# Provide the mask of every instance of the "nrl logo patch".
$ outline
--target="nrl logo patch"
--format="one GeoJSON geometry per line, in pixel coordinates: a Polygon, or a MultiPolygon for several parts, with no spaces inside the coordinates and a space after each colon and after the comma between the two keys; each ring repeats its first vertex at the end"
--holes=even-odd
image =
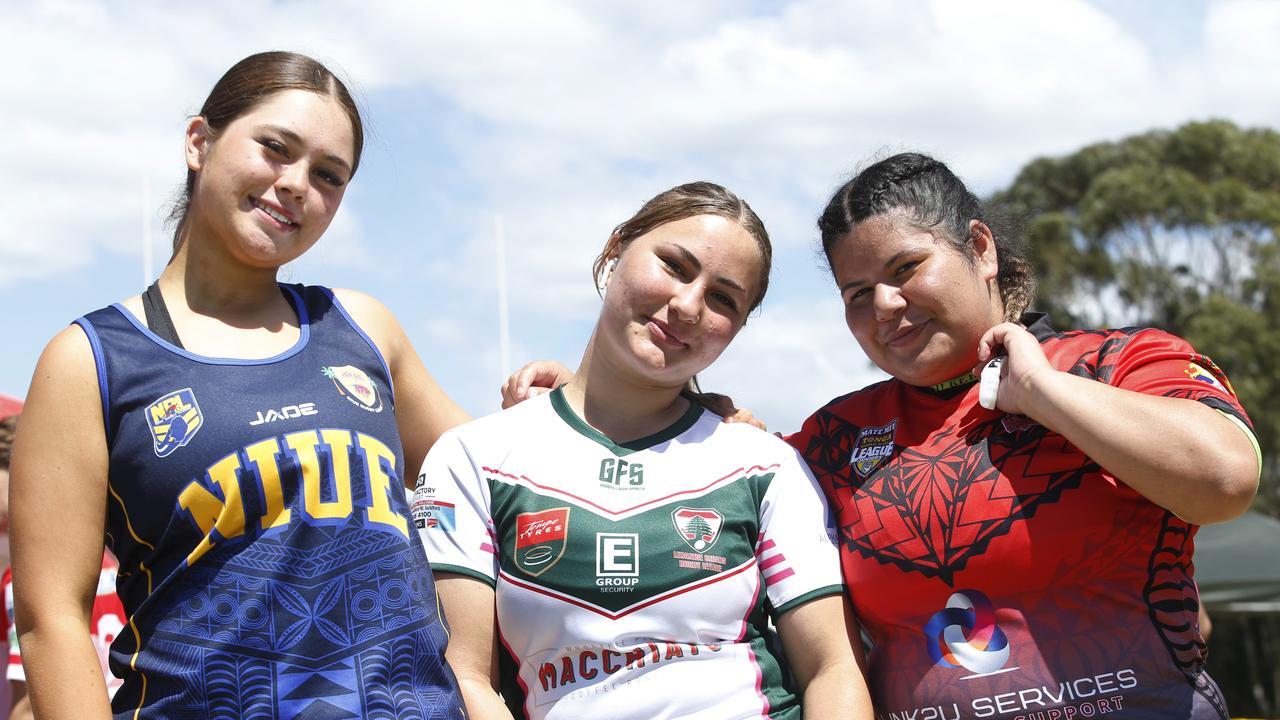
{"type": "Polygon", "coordinates": [[[672,512],[672,521],[681,537],[690,547],[699,552],[705,551],[714,545],[719,536],[724,519],[724,515],[713,509],[703,509],[680,507],[672,512]]]}
{"type": "Polygon", "coordinates": [[[865,479],[877,470],[883,462],[893,454],[897,418],[884,425],[860,429],[850,457],[850,464],[858,475],[865,479]]]}
{"type": "Polygon", "coordinates": [[[381,412],[383,408],[381,398],[373,381],[362,369],[349,365],[343,366],[325,367],[321,369],[325,376],[331,379],[341,395],[359,407],[371,412],[381,412]]]}
{"type": "Polygon", "coordinates": [[[516,519],[516,536],[515,559],[517,565],[524,573],[537,577],[555,565],[562,557],[565,551],[567,530],[570,511],[570,507],[561,507],[532,513],[520,513],[516,519]]]}
{"type": "Polygon", "coordinates": [[[159,457],[166,457],[179,448],[188,444],[203,425],[203,416],[191,389],[187,388],[166,394],[152,403],[146,410],[146,416],[153,433],[152,437],[155,454],[159,457]]]}

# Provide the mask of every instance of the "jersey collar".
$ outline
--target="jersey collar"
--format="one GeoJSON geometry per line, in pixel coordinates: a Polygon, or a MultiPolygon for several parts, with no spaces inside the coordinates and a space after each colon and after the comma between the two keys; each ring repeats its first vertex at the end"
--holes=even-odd
{"type": "MultiPolygon", "coordinates": [[[[978,376],[971,370],[960,376],[928,386],[914,386],[923,392],[944,398],[954,397],[966,391],[970,386],[978,381],[978,376]]],[[[1048,315],[1042,312],[1025,312],[1020,316],[1019,321],[1038,341],[1043,342],[1056,333],[1049,324],[1048,315]]]]}
{"type": "Polygon", "coordinates": [[[621,443],[617,443],[588,424],[573,411],[564,397],[562,386],[549,393],[552,407],[562,420],[578,433],[603,446],[616,456],[621,457],[664,443],[678,436],[690,428],[701,416],[704,409],[699,403],[692,401],[684,414],[671,425],[664,429],[645,437],[621,443]]]}

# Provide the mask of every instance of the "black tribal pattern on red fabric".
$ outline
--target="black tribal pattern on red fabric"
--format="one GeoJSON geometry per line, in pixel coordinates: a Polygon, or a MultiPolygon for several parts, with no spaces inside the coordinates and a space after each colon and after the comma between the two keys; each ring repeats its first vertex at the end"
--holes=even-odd
{"type": "Polygon", "coordinates": [[[1194,582],[1189,545],[1192,539],[1191,526],[1167,512],[1159,537],[1148,564],[1149,579],[1144,589],[1144,596],[1147,601],[1151,622],[1158,632],[1175,665],[1180,669],[1190,685],[1224,717],[1228,717],[1225,700],[1216,684],[1209,681],[1204,673],[1204,659],[1207,654],[1207,646],[1197,631],[1186,619],[1198,617],[1199,601],[1194,582]]]}
{"type": "MultiPolygon", "coordinates": [[[[847,554],[927,578],[936,578],[955,588],[957,574],[1014,527],[1083,485],[1104,482],[1101,468],[1060,436],[1023,416],[991,415],[977,407],[970,391],[957,404],[890,380],[838,399],[816,413],[791,440],[807,461],[829,496],[847,554]],[[862,478],[851,463],[861,433],[897,418],[892,454],[862,478]]],[[[1039,323],[1032,328],[1054,366],[1071,374],[1158,395],[1199,401],[1250,424],[1217,366],[1179,338],[1142,328],[1102,331],[1078,331],[1056,334],[1039,323]]],[[[1144,586],[1132,588],[1143,595],[1152,627],[1186,682],[1223,718],[1227,717],[1223,697],[1202,669],[1205,647],[1193,624],[1198,606],[1190,556],[1194,528],[1166,512],[1146,514],[1160,524],[1132,529],[1139,548],[1151,543],[1144,586]]]]}
{"type": "Polygon", "coordinates": [[[865,480],[853,473],[848,461],[860,428],[823,409],[815,416],[819,429],[801,451],[819,480],[836,502],[842,540],[849,551],[953,584],[953,577],[974,557],[984,552],[991,540],[1006,533],[1021,518],[1033,516],[1040,505],[1057,501],[1064,491],[1077,487],[1086,475],[1098,471],[1098,466],[1083,456],[1058,452],[1067,441],[1034,424],[1020,432],[1004,432],[1000,420],[935,435],[926,446],[896,447],[893,459],[865,480]],[[1017,493],[1000,492],[996,478],[1001,475],[1024,478],[1017,493]]]}

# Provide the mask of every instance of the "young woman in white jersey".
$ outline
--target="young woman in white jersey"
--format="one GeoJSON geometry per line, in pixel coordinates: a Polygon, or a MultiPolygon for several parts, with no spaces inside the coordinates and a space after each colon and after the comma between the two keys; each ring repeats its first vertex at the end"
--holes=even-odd
{"type": "Polygon", "coordinates": [[[764,226],[747,204],[722,187],[702,181],[660,193],[615,230],[595,264],[596,283],[603,286],[603,307],[578,369],[562,387],[522,405],[447,432],[428,455],[412,506],[453,632],[448,656],[473,717],[569,718],[758,717],[871,718],[870,704],[859,667],[860,643],[841,590],[833,538],[822,531],[828,514],[815,483],[795,453],[777,438],[748,425],[723,423],[684,392],[695,374],[710,365],[731,342],[766,292],[772,252],[764,226]],[[782,643],[777,648],[767,627],[771,615],[782,643]]]}

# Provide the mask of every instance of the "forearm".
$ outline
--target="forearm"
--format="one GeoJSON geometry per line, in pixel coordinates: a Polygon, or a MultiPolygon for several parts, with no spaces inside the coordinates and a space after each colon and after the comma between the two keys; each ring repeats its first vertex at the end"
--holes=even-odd
{"type": "Polygon", "coordinates": [[[1215,410],[1197,401],[1140,394],[1056,370],[1046,370],[1029,379],[1026,414],[1064,437],[1112,475],[1151,501],[1188,521],[1199,524],[1231,519],[1245,510],[1256,491],[1258,471],[1254,449],[1242,430],[1215,410]]]}
{"type": "Polygon", "coordinates": [[[490,685],[487,679],[469,677],[464,674],[458,677],[459,684],[469,717],[475,720],[512,720],[513,716],[499,695],[490,685]]]}
{"type": "Polygon", "coordinates": [[[873,720],[874,714],[870,699],[867,693],[861,670],[855,662],[828,665],[812,678],[804,689],[802,702],[803,716],[814,718],[853,718],[857,720],[873,720]]]}
{"type": "Polygon", "coordinates": [[[22,633],[20,639],[27,682],[28,698],[35,715],[43,720],[69,719],[82,720],[108,720],[111,716],[107,691],[99,660],[90,640],[91,635],[87,622],[73,620],[45,620],[22,633]]]}
{"type": "Polygon", "coordinates": [[[8,716],[9,720],[33,720],[33,715],[26,689],[26,682],[13,680],[15,681],[10,681],[11,697],[12,702],[8,716]]]}

